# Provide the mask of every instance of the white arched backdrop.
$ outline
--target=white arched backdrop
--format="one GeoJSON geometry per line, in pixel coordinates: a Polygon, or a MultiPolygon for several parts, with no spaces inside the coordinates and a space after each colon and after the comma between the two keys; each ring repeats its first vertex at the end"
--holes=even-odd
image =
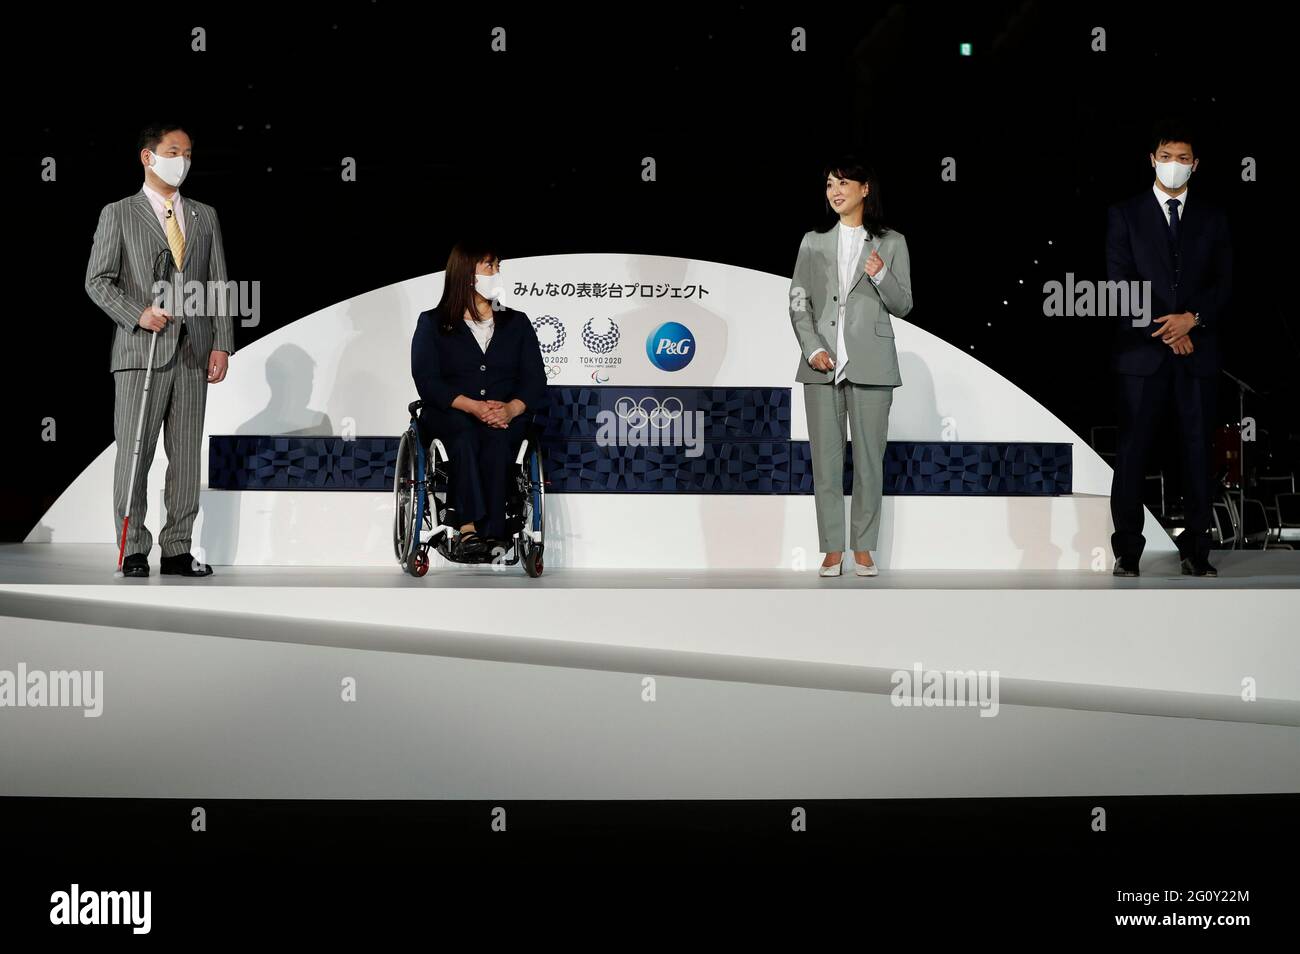
{"type": "MultiPolygon", "coordinates": [[[[565,327],[565,345],[553,356],[553,385],[792,387],[792,437],[807,439],[802,387],[792,381],[799,355],[787,311],[790,278],[722,264],[669,257],[614,254],[573,254],[507,260],[501,270],[509,288],[523,290],[504,299],[534,320],[550,315],[565,327]],[[647,335],[666,321],[680,322],[696,337],[697,353],[681,371],[661,371],[646,358],[647,335]],[[619,341],[595,380],[581,332],[588,321],[598,334],[618,325],[619,341]]],[[[1072,442],[1074,494],[1060,497],[886,496],[877,558],[884,568],[1097,569],[1100,554],[1109,562],[1111,469],[1083,440],[1021,389],[968,354],[906,320],[894,319],[903,386],[895,391],[889,434],[890,440],[1072,442]]],[[[296,320],[235,353],[226,382],[209,388],[204,434],[397,436],[407,424],[407,404],[417,396],[410,374],[410,343],[417,316],[441,297],[441,271],[374,290],[296,320]]],[[[803,568],[819,561],[811,495],[553,493],[547,497],[547,565],[553,567],[803,568]]],[[[195,555],[216,565],[392,565],[392,494],[349,491],[228,491],[207,489],[207,441],[205,436],[202,504],[194,535],[195,555]]],[[[112,445],[75,479],[28,536],[28,542],[111,542],[112,445]]],[[[160,443],[149,478],[149,528],[158,536],[165,457],[160,443]]],[[[1147,513],[1148,552],[1173,550],[1173,541],[1147,513]]],[[[552,340],[554,324],[541,337],[552,340]]]]}

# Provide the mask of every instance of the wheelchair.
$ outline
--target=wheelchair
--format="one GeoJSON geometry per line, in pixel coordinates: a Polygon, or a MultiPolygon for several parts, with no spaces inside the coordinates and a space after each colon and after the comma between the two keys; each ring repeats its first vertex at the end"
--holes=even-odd
{"type": "Polygon", "coordinates": [[[506,565],[522,564],[527,575],[535,579],[543,573],[545,484],[541,451],[541,427],[535,420],[529,423],[508,477],[505,523],[509,547],[491,546],[465,560],[457,551],[459,519],[448,525],[449,509],[447,502],[449,456],[437,436],[425,447],[420,433],[417,413],[424,403],[418,399],[407,406],[412,420],[400,438],[394,481],[395,509],[393,536],[396,559],[404,571],[415,577],[423,577],[429,569],[429,547],[433,547],[447,562],[473,564],[501,562],[506,565]]]}

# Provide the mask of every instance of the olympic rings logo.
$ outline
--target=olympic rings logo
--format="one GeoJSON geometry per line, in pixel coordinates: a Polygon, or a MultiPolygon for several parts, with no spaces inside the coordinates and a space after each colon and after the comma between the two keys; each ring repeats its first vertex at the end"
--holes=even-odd
{"type": "Polygon", "coordinates": [[[627,421],[629,427],[639,428],[648,423],[653,424],[658,429],[665,429],[681,416],[683,411],[683,403],[679,398],[670,396],[661,402],[652,396],[646,396],[638,401],[628,396],[622,396],[616,401],[614,409],[619,419],[627,421]],[[675,408],[670,406],[675,402],[675,408]]]}

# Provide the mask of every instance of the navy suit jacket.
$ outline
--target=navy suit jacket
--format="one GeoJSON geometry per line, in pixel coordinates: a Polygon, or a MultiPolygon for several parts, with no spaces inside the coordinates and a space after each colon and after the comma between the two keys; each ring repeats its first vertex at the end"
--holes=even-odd
{"type": "Polygon", "coordinates": [[[1176,285],[1166,217],[1151,187],[1139,194],[1109,207],[1106,249],[1109,281],[1151,281],[1151,323],[1145,327],[1133,327],[1131,316],[1117,318],[1112,370],[1122,374],[1145,376],[1155,373],[1166,360],[1186,362],[1192,374],[1201,378],[1217,375],[1221,366],[1218,340],[1226,322],[1231,291],[1232,251],[1226,214],[1199,194],[1190,198],[1180,217],[1180,269],[1176,285]],[[1199,313],[1204,325],[1189,332],[1195,350],[1189,355],[1179,356],[1152,334],[1161,327],[1153,320],[1164,315],[1185,312],[1199,313]]]}
{"type": "Polygon", "coordinates": [[[507,307],[495,313],[493,335],[485,353],[462,317],[457,319],[450,333],[440,331],[441,313],[437,306],[419,315],[411,349],[411,373],[425,409],[448,410],[458,395],[463,394],[476,400],[494,399],[505,402],[517,398],[525,403],[528,416],[541,409],[548,398],[545,369],[536,333],[526,314],[507,307]]]}

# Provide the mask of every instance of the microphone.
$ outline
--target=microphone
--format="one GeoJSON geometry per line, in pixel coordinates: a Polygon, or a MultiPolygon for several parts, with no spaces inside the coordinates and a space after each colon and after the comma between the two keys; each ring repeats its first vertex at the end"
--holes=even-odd
{"type": "Polygon", "coordinates": [[[173,263],[171,253],[169,249],[164,249],[159,252],[155,260],[153,268],[153,277],[155,285],[161,282],[166,282],[169,277],[173,263]]]}
{"type": "Polygon", "coordinates": [[[153,273],[155,283],[161,281],[165,281],[172,264],[171,253],[169,249],[164,249],[159,252],[155,260],[153,273]]]}

